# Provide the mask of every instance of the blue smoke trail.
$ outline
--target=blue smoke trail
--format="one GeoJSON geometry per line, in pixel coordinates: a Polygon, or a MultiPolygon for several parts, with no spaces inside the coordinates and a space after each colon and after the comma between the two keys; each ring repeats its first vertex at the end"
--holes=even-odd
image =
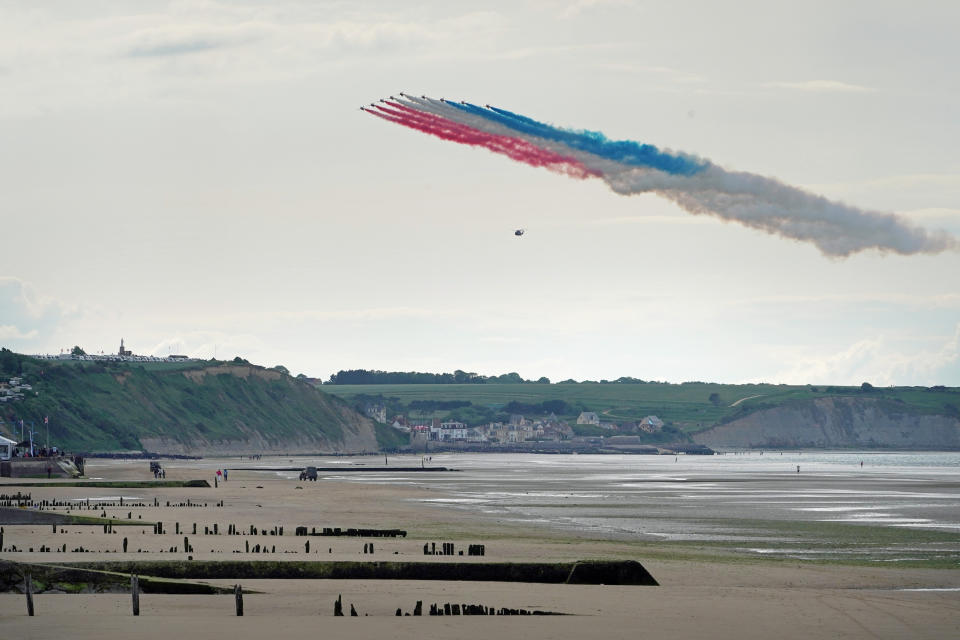
{"type": "Polygon", "coordinates": [[[445,104],[498,123],[520,132],[562,143],[579,150],[588,152],[610,160],[634,166],[654,168],[667,173],[687,176],[699,173],[707,167],[707,163],[662,152],[656,146],[627,140],[619,141],[612,141],[599,132],[570,130],[551,126],[506,110],[493,107],[485,109],[472,104],[446,101],[445,104]]]}

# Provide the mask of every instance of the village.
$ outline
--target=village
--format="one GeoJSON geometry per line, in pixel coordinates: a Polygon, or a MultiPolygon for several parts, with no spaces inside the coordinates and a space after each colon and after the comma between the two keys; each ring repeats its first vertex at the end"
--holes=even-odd
{"type": "Polygon", "coordinates": [[[571,425],[552,413],[541,418],[528,418],[520,414],[512,414],[507,422],[491,422],[483,425],[471,426],[459,421],[445,421],[440,418],[423,419],[397,415],[388,421],[384,405],[369,405],[364,408],[365,415],[382,424],[388,424],[399,431],[409,434],[411,447],[416,448],[430,443],[488,445],[507,445],[530,442],[548,443],[553,442],[590,443],[605,439],[610,444],[641,444],[640,435],[661,432],[665,423],[655,415],[647,416],[638,422],[613,423],[601,420],[599,413],[586,411],[581,412],[576,421],[576,425],[590,425],[603,430],[603,435],[578,436],[571,425]]]}
{"type": "Polygon", "coordinates": [[[21,377],[10,377],[7,382],[0,382],[0,403],[12,402],[23,399],[26,392],[32,391],[32,385],[25,383],[21,377]]]}

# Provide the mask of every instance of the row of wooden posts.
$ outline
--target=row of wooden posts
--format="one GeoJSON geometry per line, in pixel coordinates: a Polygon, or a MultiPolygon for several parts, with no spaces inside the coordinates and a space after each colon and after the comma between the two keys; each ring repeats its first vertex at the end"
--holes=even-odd
{"type": "MultiPolygon", "coordinates": [[[[155,497],[152,504],[141,502],[125,502],[122,497],[117,502],[110,502],[96,501],[92,503],[89,498],[82,502],[55,500],[43,500],[36,503],[32,502],[30,495],[14,494],[16,495],[0,495],[0,506],[31,506],[41,510],[55,508],[66,508],[68,514],[71,510],[86,511],[95,510],[102,511],[106,508],[127,507],[161,507],[159,499],[155,497]]],[[[165,508],[209,508],[208,502],[200,503],[187,499],[186,501],[176,502],[166,501],[165,508]]],[[[224,507],[224,500],[215,502],[215,507],[224,507]]]]}
{"type": "MultiPolygon", "coordinates": [[[[463,550],[457,552],[454,543],[447,542],[441,543],[441,547],[439,551],[437,549],[437,543],[433,542],[431,543],[424,543],[423,548],[423,555],[457,555],[458,552],[461,557],[463,554],[463,550]]],[[[467,556],[485,556],[485,545],[481,544],[473,544],[468,545],[467,556]]]]}

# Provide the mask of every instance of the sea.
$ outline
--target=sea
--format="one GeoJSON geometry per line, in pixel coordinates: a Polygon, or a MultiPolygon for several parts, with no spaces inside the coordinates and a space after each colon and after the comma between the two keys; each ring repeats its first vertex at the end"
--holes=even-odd
{"type": "MultiPolygon", "coordinates": [[[[960,452],[950,452],[750,451],[708,455],[571,455],[435,453],[424,456],[389,456],[387,467],[443,466],[455,472],[327,473],[322,477],[350,482],[400,484],[430,489],[421,500],[454,509],[468,510],[501,521],[592,538],[665,543],[680,546],[713,546],[739,554],[793,558],[803,560],[861,560],[865,562],[960,565],[960,452]]],[[[317,466],[356,465],[383,466],[384,458],[366,457],[316,459],[317,466]]]]}

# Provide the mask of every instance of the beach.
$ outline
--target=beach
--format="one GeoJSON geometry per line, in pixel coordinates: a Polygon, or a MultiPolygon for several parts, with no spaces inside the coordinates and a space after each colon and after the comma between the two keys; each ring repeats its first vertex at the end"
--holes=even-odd
{"type": "MultiPolygon", "coordinates": [[[[23,594],[0,593],[0,638],[99,638],[223,635],[257,639],[281,629],[283,637],[317,633],[346,637],[521,636],[552,638],[610,637],[717,638],[949,638],[960,634],[960,574],[954,525],[957,497],[955,470],[930,475],[929,465],[905,470],[876,462],[863,473],[809,458],[798,485],[793,463],[756,463],[748,468],[717,459],[674,462],[676,473],[665,479],[669,460],[643,456],[583,461],[578,472],[558,459],[435,457],[427,463],[459,470],[439,472],[322,473],[318,482],[300,481],[290,469],[311,463],[360,467],[413,467],[421,458],[383,460],[374,456],[310,461],[300,458],[161,460],[169,480],[207,479],[212,487],[65,487],[37,479],[38,486],[17,488],[4,478],[0,493],[30,492],[32,501],[53,500],[74,504],[70,514],[116,519],[112,534],[99,525],[5,525],[4,547],[35,550],[2,553],[0,559],[48,563],[118,560],[321,562],[571,562],[596,559],[635,560],[647,569],[660,586],[421,580],[206,579],[194,581],[246,589],[243,618],[235,616],[233,595],[142,594],[140,617],[132,617],[129,593],[36,593],[36,616],[28,618],[23,594]],[[565,615],[395,617],[412,611],[416,602],[477,604],[565,615]],[[405,537],[294,536],[297,526],[404,530],[405,537]],[[838,547],[861,548],[852,562],[823,552],[834,536],[838,547]],[[866,512],[905,522],[847,523],[844,515],[866,512]],[[458,551],[454,556],[423,555],[424,544],[452,542],[458,551]],[[332,617],[336,597],[357,608],[358,619],[332,617]],[[643,488],[618,497],[602,487],[634,484],[643,488]],[[731,516],[722,521],[703,504],[723,502],[731,516]],[[790,494],[805,497],[801,506],[777,510],[790,494]],[[457,553],[475,544],[485,545],[483,557],[457,553]],[[917,504],[924,514],[905,517],[895,511],[917,504]],[[635,525],[648,511],[655,524],[639,532],[635,525]],[[213,486],[216,469],[228,469],[229,480],[213,486]],[[697,536],[681,535],[687,523],[698,523],[697,536]],[[855,503],[854,490],[867,497],[870,509],[855,503]],[[137,522],[163,522],[164,534],[137,522]],[[799,543],[817,554],[790,553],[799,543]],[[231,523],[246,535],[224,535],[231,523]],[[619,508],[628,517],[611,517],[610,508],[619,508]],[[247,543],[270,551],[247,552],[247,543]],[[183,552],[185,534],[193,550],[183,552]],[[283,535],[269,534],[282,525],[283,535]]],[[[85,471],[93,481],[151,482],[147,460],[92,460],[85,471]]]]}

